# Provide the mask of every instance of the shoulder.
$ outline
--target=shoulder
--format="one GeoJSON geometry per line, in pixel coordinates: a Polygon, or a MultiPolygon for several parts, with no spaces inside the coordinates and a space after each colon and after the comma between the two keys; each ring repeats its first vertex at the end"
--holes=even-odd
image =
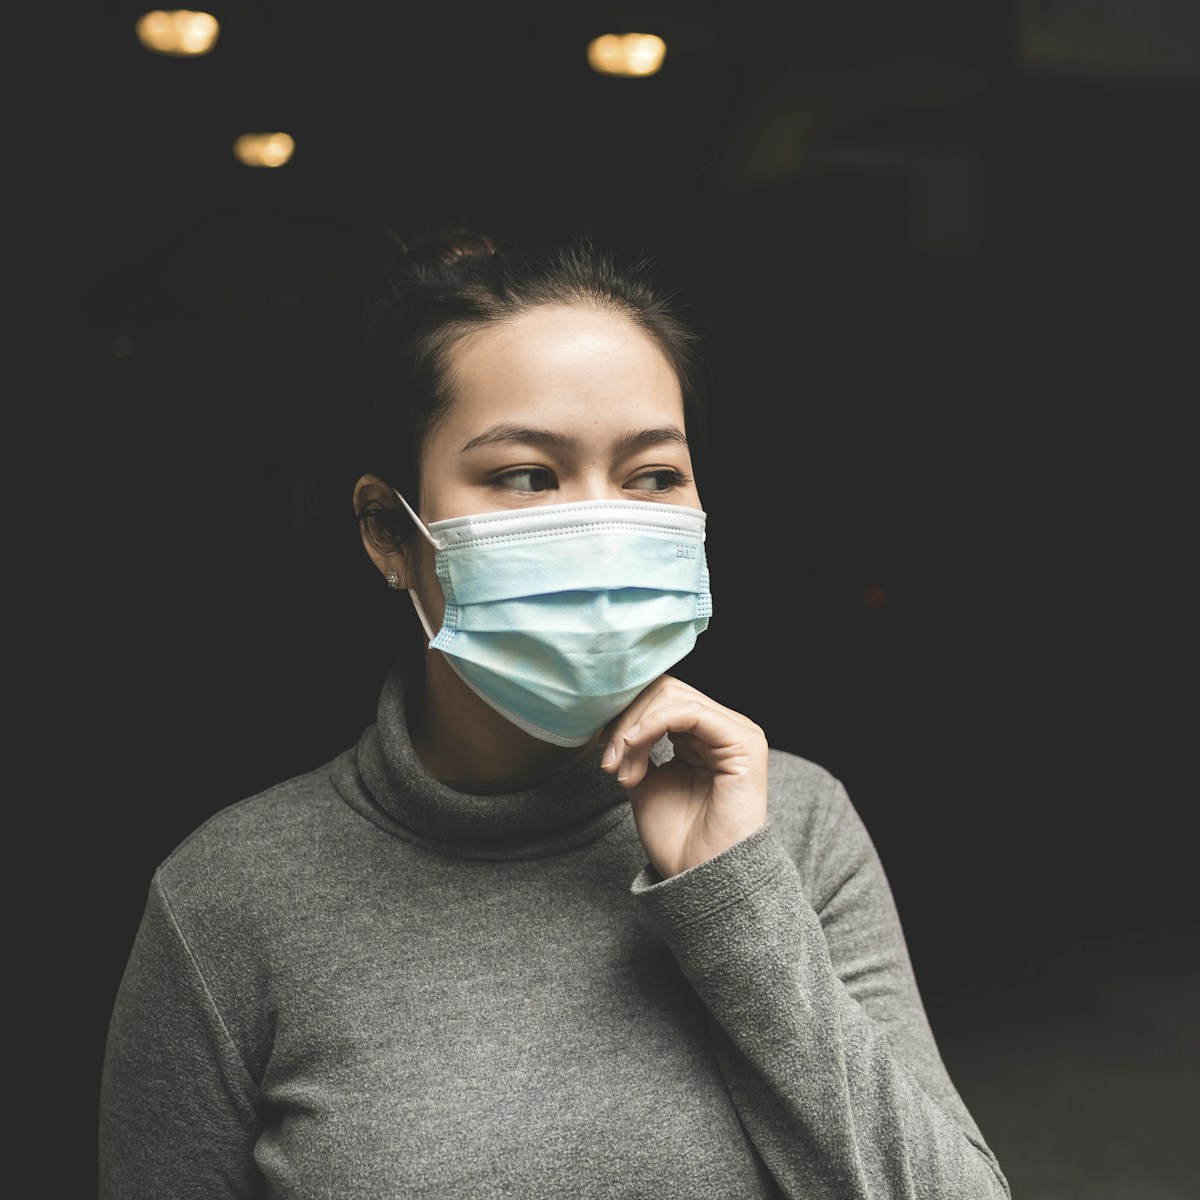
{"type": "Polygon", "coordinates": [[[279,886],[300,887],[326,859],[330,846],[352,835],[362,821],[343,803],[332,781],[335,770],[345,757],[345,753],[318,768],[286,780],[216,812],[179,843],[159,865],[155,879],[170,906],[183,910],[254,907],[279,886]]]}
{"type": "Polygon", "coordinates": [[[341,754],[324,766],[287,780],[214,813],[173,849],[155,870],[127,970],[128,1005],[136,992],[152,1007],[167,1005],[213,1023],[214,1036],[231,1038],[244,1065],[255,1080],[261,1077],[271,1036],[270,995],[298,964],[302,964],[313,910],[325,904],[336,885],[336,863],[347,854],[368,823],[347,807],[334,787],[334,770],[346,757],[341,754]]]}
{"type": "Polygon", "coordinates": [[[878,864],[876,852],[867,830],[841,780],[824,766],[788,751],[772,748],[769,753],[768,812],[772,826],[797,866],[810,899],[818,909],[844,881],[847,875],[878,864]]]}
{"type": "Polygon", "coordinates": [[[769,751],[768,768],[769,810],[778,831],[788,840],[808,839],[816,835],[829,819],[842,813],[850,802],[840,779],[824,766],[789,751],[773,748],[769,751]]]}
{"type": "Polygon", "coordinates": [[[322,914],[334,909],[355,886],[343,877],[356,866],[359,877],[370,876],[384,834],[346,805],[335,784],[349,750],[323,766],[280,783],[218,811],[196,828],[160,863],[151,882],[142,929],[148,947],[176,944],[203,982],[202,987],[225,1018],[234,1024],[241,1045],[257,1044],[263,1030],[241,1028],[239,1015],[258,1011],[249,998],[304,960],[307,944],[322,928],[322,914]]]}

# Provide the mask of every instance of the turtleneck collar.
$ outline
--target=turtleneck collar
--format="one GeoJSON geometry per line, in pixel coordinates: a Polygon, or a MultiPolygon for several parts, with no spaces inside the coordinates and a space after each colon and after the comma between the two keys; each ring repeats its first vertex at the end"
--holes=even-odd
{"type": "MultiPolygon", "coordinates": [[[[532,779],[509,782],[510,790],[495,794],[460,791],[429,776],[412,746],[406,714],[402,676],[398,665],[387,676],[380,695],[376,722],[365,729],[356,746],[335,760],[333,784],[351,807],[388,832],[426,847],[455,856],[480,859],[525,859],[557,854],[596,839],[631,813],[626,794],[613,778],[599,768],[602,746],[566,767],[532,779]]],[[[651,751],[654,762],[671,757],[671,744],[665,739],[651,751]]]]}

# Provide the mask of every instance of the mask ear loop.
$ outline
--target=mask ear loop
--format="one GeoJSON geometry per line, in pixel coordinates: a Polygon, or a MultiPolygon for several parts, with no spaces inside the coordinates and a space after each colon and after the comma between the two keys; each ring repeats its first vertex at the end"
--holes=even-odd
{"type": "MultiPolygon", "coordinates": [[[[393,489],[401,503],[407,511],[417,527],[435,551],[440,548],[437,541],[433,537],[425,525],[403,496],[397,490],[393,489]]],[[[409,587],[407,590],[428,640],[432,641],[435,635],[430,623],[420,602],[415,588],[409,587]]]]}

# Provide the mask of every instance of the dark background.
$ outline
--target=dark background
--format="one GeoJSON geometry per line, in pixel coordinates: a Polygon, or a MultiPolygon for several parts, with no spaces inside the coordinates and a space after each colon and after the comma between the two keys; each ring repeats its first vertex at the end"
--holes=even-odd
{"type": "Polygon", "coordinates": [[[93,1191],[95,1106],[107,1019],[155,864],[217,809],[327,760],[358,737],[398,643],[417,626],[360,551],[351,506],[374,381],[362,343],[361,305],[378,281],[381,231],[459,219],[516,239],[584,229],[623,254],[656,256],[709,346],[713,437],[697,475],[708,515],[715,618],[679,674],[762,723],[772,741],[840,775],[881,851],[946,1064],[1022,1199],[1195,1196],[1184,1122],[1200,1066],[1192,733],[1193,522],[1185,521],[1194,445],[1200,30],[1187,3],[1089,0],[608,5],[336,5],[230,0],[215,52],[193,61],[152,56],[136,42],[131,4],[39,11],[30,79],[11,116],[20,218],[8,226],[16,305],[10,467],[18,546],[30,555],[13,575],[14,783],[14,929],[29,949],[31,1124],[66,1194],[93,1191]],[[660,32],[669,48],[660,74],[628,81],[591,73],[583,49],[599,32],[660,32]],[[296,137],[295,159],[277,171],[245,168],[230,153],[239,132],[280,129],[296,137]]]}

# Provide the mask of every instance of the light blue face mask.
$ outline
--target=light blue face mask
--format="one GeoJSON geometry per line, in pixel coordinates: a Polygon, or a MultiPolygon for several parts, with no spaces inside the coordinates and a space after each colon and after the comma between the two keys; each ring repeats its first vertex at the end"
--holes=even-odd
{"type": "Polygon", "coordinates": [[[435,551],[435,565],[446,603],[442,626],[435,636],[414,589],[409,592],[433,649],[440,650],[467,685],[507,719],[539,739],[561,746],[581,746],[630,703],[645,686],[687,656],[713,611],[704,545],[706,516],[701,510],[647,501],[625,500],[578,502],[488,513],[433,522],[427,529],[400,493],[396,493],[435,551]]]}

